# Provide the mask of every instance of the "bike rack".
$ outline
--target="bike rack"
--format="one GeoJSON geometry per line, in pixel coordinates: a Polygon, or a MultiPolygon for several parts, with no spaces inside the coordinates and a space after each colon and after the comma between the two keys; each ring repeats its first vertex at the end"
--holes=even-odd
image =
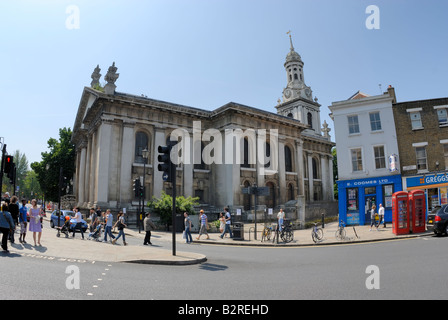
{"type": "Polygon", "coordinates": [[[250,227],[249,230],[249,242],[251,240],[250,235],[251,235],[251,231],[253,231],[254,233],[254,237],[255,239],[255,228],[254,227],[250,227]]]}

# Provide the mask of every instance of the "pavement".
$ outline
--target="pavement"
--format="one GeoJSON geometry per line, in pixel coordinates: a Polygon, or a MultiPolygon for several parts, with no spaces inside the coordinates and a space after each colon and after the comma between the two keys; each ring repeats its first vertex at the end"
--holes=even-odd
{"type": "MultiPolygon", "coordinates": [[[[138,245],[132,244],[123,247],[121,238],[115,246],[109,243],[102,243],[92,240],[81,240],[81,234],[77,233],[75,238],[66,239],[64,235],[57,237],[57,230],[49,227],[48,218],[44,218],[44,227],[41,240],[42,246],[34,246],[33,235],[28,231],[26,238],[27,244],[21,244],[18,240],[19,235],[16,231],[15,244],[8,243],[10,255],[14,256],[18,255],[29,256],[45,259],[54,259],[84,262],[93,262],[97,261],[171,265],[184,265],[199,264],[205,262],[208,258],[203,254],[176,250],[176,255],[172,255],[171,244],[169,250],[156,244],[162,242],[172,242],[172,232],[152,231],[152,238],[153,246],[143,246],[144,233],[131,228],[124,229],[129,242],[129,237],[139,238],[142,243],[138,245]]],[[[433,235],[431,231],[417,234],[399,235],[393,234],[391,223],[385,228],[381,227],[370,231],[370,226],[346,227],[346,239],[340,241],[335,238],[335,233],[338,227],[337,223],[326,224],[323,230],[325,234],[321,242],[314,243],[311,236],[311,229],[294,230],[294,241],[288,243],[267,241],[261,242],[261,233],[264,227],[263,223],[257,223],[257,241],[254,236],[255,224],[244,224],[244,240],[235,240],[228,237],[221,239],[219,233],[210,233],[208,240],[204,234],[200,240],[196,240],[197,233],[192,234],[194,243],[202,245],[224,245],[266,247],[292,247],[359,244],[369,242],[405,239],[433,235]]],[[[176,236],[176,243],[185,243],[180,232],[176,236]]],[[[197,250],[200,251],[200,246],[196,246],[197,250]]],[[[88,231],[84,237],[88,238],[88,231]]]]}

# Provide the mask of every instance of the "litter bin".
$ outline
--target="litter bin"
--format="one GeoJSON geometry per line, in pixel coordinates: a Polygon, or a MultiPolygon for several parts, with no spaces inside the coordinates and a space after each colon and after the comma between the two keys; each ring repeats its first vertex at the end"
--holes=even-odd
{"type": "Polygon", "coordinates": [[[233,222],[233,240],[244,240],[244,227],[243,223],[239,222],[235,222],[234,224],[233,222]]]}

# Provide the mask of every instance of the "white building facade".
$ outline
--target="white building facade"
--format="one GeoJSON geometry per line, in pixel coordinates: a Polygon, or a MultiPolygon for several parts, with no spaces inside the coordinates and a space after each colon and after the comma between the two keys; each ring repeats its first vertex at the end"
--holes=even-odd
{"type": "Polygon", "coordinates": [[[389,87],[388,92],[377,96],[371,96],[358,92],[347,100],[343,101],[333,102],[330,108],[335,130],[335,137],[337,145],[339,212],[340,217],[348,224],[367,224],[371,222],[369,210],[375,204],[378,208],[380,203],[386,208],[386,221],[391,221],[392,193],[402,190],[398,153],[399,155],[392,105],[395,100],[395,93],[393,88],[389,87]]]}

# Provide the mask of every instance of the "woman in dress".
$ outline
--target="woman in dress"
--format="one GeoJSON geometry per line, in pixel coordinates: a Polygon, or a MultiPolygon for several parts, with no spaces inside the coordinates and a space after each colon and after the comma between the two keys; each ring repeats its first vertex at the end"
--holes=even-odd
{"type": "Polygon", "coordinates": [[[38,240],[37,242],[40,247],[41,245],[40,241],[42,233],[42,228],[40,216],[40,210],[37,206],[37,202],[34,198],[31,202],[32,206],[29,211],[29,215],[30,219],[29,224],[29,231],[34,233],[33,234],[34,245],[37,246],[36,241],[36,233],[38,233],[38,240]]]}

